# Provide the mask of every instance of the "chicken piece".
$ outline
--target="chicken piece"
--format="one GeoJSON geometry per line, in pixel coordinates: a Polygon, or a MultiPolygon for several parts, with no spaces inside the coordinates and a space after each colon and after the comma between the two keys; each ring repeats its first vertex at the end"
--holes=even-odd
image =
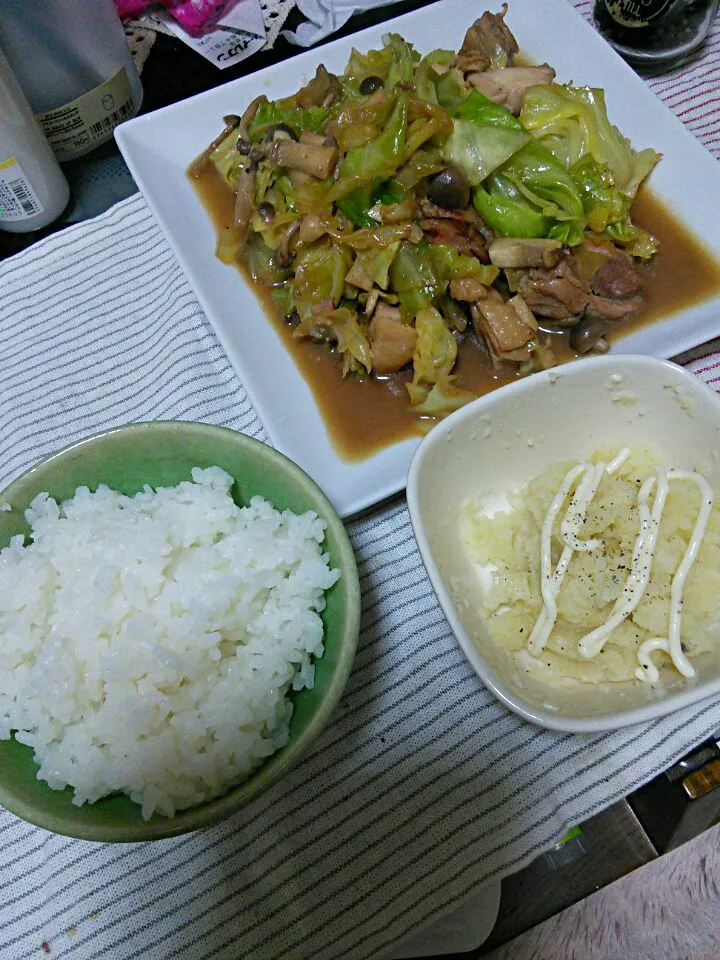
{"type": "Polygon", "coordinates": [[[590,294],[579,280],[566,276],[532,277],[532,270],[530,276],[523,277],[519,285],[519,291],[535,315],[541,316],[563,326],[573,326],[584,313],[587,306],[590,294]]]}
{"type": "Polygon", "coordinates": [[[638,315],[644,304],[642,296],[634,296],[623,299],[616,299],[601,297],[590,294],[585,312],[585,316],[615,323],[633,318],[638,315]]]}
{"type": "Polygon", "coordinates": [[[421,197],[418,202],[419,215],[423,218],[432,220],[439,219],[445,219],[454,221],[463,226],[468,224],[484,238],[487,247],[495,235],[488,229],[475,209],[472,205],[465,208],[454,209],[442,207],[434,203],[427,197],[421,197]]]}
{"type": "Polygon", "coordinates": [[[434,244],[446,244],[452,246],[461,254],[474,256],[483,263],[488,263],[489,259],[484,236],[474,225],[466,220],[455,218],[427,218],[419,221],[420,226],[429,241],[434,244]]]}
{"type": "Polygon", "coordinates": [[[486,299],[488,295],[488,288],[476,278],[472,277],[463,277],[465,278],[454,279],[450,281],[449,288],[450,295],[453,299],[466,302],[477,302],[475,301],[486,299]]]}
{"type": "Polygon", "coordinates": [[[502,69],[470,73],[467,77],[468,82],[495,103],[504,107],[516,117],[520,114],[526,89],[537,85],[553,83],[555,72],[547,63],[540,66],[520,67],[509,67],[502,69]]]}
{"type": "Polygon", "coordinates": [[[503,4],[501,13],[496,15],[486,11],[468,30],[458,54],[457,67],[464,72],[486,70],[491,67],[495,68],[504,65],[498,61],[503,58],[510,65],[513,56],[519,49],[516,39],[505,23],[504,18],[507,11],[507,4],[503,4]]]}
{"type": "Polygon", "coordinates": [[[373,372],[382,376],[395,372],[412,361],[417,340],[417,333],[413,327],[405,324],[401,321],[399,311],[386,305],[384,310],[380,308],[383,301],[379,301],[370,325],[369,335],[373,372]]]}
{"type": "Polygon", "coordinates": [[[609,260],[617,257],[625,258],[628,262],[632,262],[632,257],[619,249],[609,240],[587,234],[581,244],[573,248],[571,258],[573,269],[579,278],[589,284],[598,269],[609,260]]]}
{"type": "Polygon", "coordinates": [[[536,335],[536,327],[527,323],[520,315],[528,307],[520,297],[513,298],[516,302],[504,302],[499,294],[471,304],[471,314],[476,335],[486,338],[492,351],[500,357],[526,347],[536,335]]]}
{"type": "Polygon", "coordinates": [[[522,296],[517,294],[508,299],[507,304],[512,306],[520,320],[534,331],[537,332],[538,328],[538,324],[534,315],[522,296]]]}
{"type": "Polygon", "coordinates": [[[641,296],[630,296],[624,299],[616,299],[594,295],[586,283],[575,273],[570,257],[558,263],[552,270],[542,269],[531,269],[520,281],[518,289],[535,315],[546,318],[561,326],[574,326],[584,315],[614,322],[630,318],[636,315],[642,307],[643,301],[641,296]]]}
{"type": "Polygon", "coordinates": [[[490,262],[501,269],[514,268],[554,267],[558,262],[562,254],[562,245],[559,241],[551,239],[530,239],[505,237],[494,240],[489,246],[488,251],[490,262]]]}
{"type": "Polygon", "coordinates": [[[591,287],[593,294],[606,298],[625,298],[630,297],[637,293],[640,288],[640,279],[630,263],[624,257],[613,257],[607,261],[596,270],[591,279],[591,287]]]}
{"type": "Polygon", "coordinates": [[[399,322],[402,322],[402,316],[399,308],[391,305],[381,298],[377,303],[376,310],[377,315],[379,315],[387,319],[399,322]]]}
{"type": "Polygon", "coordinates": [[[572,259],[565,256],[552,268],[532,268],[520,279],[518,290],[536,316],[544,317],[559,325],[573,326],[584,313],[590,296],[589,285],[577,275],[572,259]]]}

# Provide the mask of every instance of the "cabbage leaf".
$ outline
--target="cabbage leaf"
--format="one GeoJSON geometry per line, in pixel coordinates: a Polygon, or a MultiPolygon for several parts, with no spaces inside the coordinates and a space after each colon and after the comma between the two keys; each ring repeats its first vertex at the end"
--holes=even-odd
{"type": "Polygon", "coordinates": [[[452,280],[470,277],[477,279],[486,286],[492,285],[500,273],[499,268],[493,265],[482,263],[477,257],[460,254],[453,246],[446,244],[432,244],[429,249],[430,256],[437,279],[445,286],[452,280]]]}
{"type": "Polygon", "coordinates": [[[474,188],[472,195],[474,207],[491,230],[499,236],[534,238],[542,238],[547,236],[553,221],[522,195],[512,182],[498,174],[493,174],[484,184],[474,188]]]}
{"type": "Polygon", "coordinates": [[[370,345],[365,332],[358,321],[357,314],[344,305],[323,315],[318,319],[322,326],[328,326],[332,339],[336,340],[338,352],[343,356],[343,377],[350,372],[360,372],[363,366],[368,374],[372,369],[372,359],[370,345]]]}
{"type": "Polygon", "coordinates": [[[616,188],[614,177],[610,168],[587,155],[571,166],[569,172],[580,192],[586,219],[591,230],[599,233],[606,229],[609,224],[624,220],[632,201],[616,188]]]}
{"type": "Polygon", "coordinates": [[[418,415],[436,418],[438,419],[448,415],[476,398],[476,394],[468,390],[457,387],[452,383],[453,377],[443,377],[428,390],[415,384],[406,384],[413,406],[413,412],[418,415]]]}
{"type": "Polygon", "coordinates": [[[403,162],[405,154],[408,106],[406,96],[398,96],[392,112],[389,117],[385,130],[376,139],[348,151],[341,165],[338,178],[328,195],[330,200],[337,201],[358,188],[376,181],[391,178],[403,162]]]}
{"type": "Polygon", "coordinates": [[[236,150],[237,132],[233,129],[209,155],[210,161],[221,176],[235,189],[237,185],[237,176],[245,159],[236,150]]]}
{"type": "Polygon", "coordinates": [[[604,94],[601,89],[569,85],[547,84],[533,87],[526,91],[520,117],[523,126],[552,152],[565,168],[569,169],[588,154],[597,163],[606,166],[611,171],[616,188],[627,196],[634,197],[640,184],[661,157],[652,148],[636,152],[630,143],[608,119],[604,94]]]}
{"type": "Polygon", "coordinates": [[[358,227],[370,228],[377,226],[379,220],[371,214],[372,208],[379,204],[387,205],[401,203],[410,196],[410,192],[403,184],[396,180],[392,179],[384,181],[371,183],[359,188],[337,201],[337,207],[358,227]]]}
{"type": "Polygon", "coordinates": [[[325,239],[299,249],[295,262],[295,299],[297,310],[302,321],[309,321],[313,316],[313,306],[326,302],[338,306],[344,290],[345,276],[350,268],[351,253],[325,239]]]}
{"type": "Polygon", "coordinates": [[[412,321],[420,309],[430,306],[443,290],[435,274],[428,244],[414,244],[406,242],[401,244],[390,268],[390,283],[393,291],[398,295],[400,308],[403,318],[407,321],[412,321]]]}
{"type": "Polygon", "coordinates": [[[411,188],[424,178],[442,170],[446,164],[438,148],[425,146],[419,149],[403,163],[397,174],[395,180],[405,186],[411,188]]]}
{"type": "Polygon", "coordinates": [[[400,242],[394,242],[379,250],[373,250],[359,251],[356,256],[362,267],[373,283],[382,289],[387,290],[389,282],[389,271],[400,247],[400,242]]]}
{"type": "Polygon", "coordinates": [[[628,253],[635,257],[643,259],[650,259],[658,250],[659,244],[655,237],[643,228],[633,224],[628,216],[623,221],[609,225],[605,233],[613,242],[623,246],[628,253]]]}
{"type": "Polygon", "coordinates": [[[305,109],[299,107],[293,97],[278,101],[265,101],[260,104],[256,113],[248,128],[248,132],[251,138],[256,141],[262,140],[270,127],[280,123],[286,124],[298,133],[307,130],[317,133],[323,133],[328,122],[330,112],[328,108],[316,106],[305,109]]]}
{"type": "Polygon", "coordinates": [[[583,204],[578,187],[562,165],[551,152],[538,143],[530,141],[503,165],[499,172],[514,184],[523,196],[538,207],[544,215],[557,219],[582,219],[584,212],[583,204]]]}
{"type": "Polygon", "coordinates": [[[447,327],[441,314],[433,307],[422,307],[415,316],[415,328],[418,335],[413,361],[414,367],[413,383],[432,385],[449,376],[457,357],[457,344],[453,335],[447,327]]]}
{"type": "Polygon", "coordinates": [[[442,148],[442,155],[446,161],[457,163],[465,172],[472,186],[478,185],[522,147],[530,141],[530,135],[510,112],[491,101],[477,90],[473,90],[457,108],[454,113],[453,129],[442,148]]]}
{"type": "Polygon", "coordinates": [[[540,144],[532,141],[525,145],[503,164],[487,182],[473,191],[473,203],[489,227],[501,236],[534,237],[550,237],[570,245],[580,244],[586,224],[584,207],[579,187],[553,154],[540,144]]]}
{"type": "Polygon", "coordinates": [[[416,68],[414,81],[416,86],[416,95],[423,100],[448,108],[455,106],[466,96],[464,83],[461,72],[453,68],[456,58],[455,52],[449,50],[437,49],[424,56],[416,68]],[[441,66],[444,72],[439,75],[434,68],[435,64],[441,66]],[[448,78],[441,88],[440,81],[444,78],[448,78]]]}
{"type": "Polygon", "coordinates": [[[396,83],[413,83],[415,64],[420,60],[420,56],[402,36],[393,33],[385,36],[384,40],[385,48],[391,52],[391,58],[388,73],[384,83],[388,90],[392,90],[396,83]]]}
{"type": "Polygon", "coordinates": [[[369,76],[378,76],[384,80],[388,75],[394,55],[394,50],[390,45],[377,49],[371,49],[364,53],[359,52],[356,48],[352,49],[343,77],[355,81],[358,85],[365,78],[369,76]]]}

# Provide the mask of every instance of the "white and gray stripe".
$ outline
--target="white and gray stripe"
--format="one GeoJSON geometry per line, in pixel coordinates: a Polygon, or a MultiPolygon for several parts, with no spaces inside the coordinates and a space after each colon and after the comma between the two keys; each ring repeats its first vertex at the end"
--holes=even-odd
{"type": "MultiPolygon", "coordinates": [[[[348,523],[363,587],[362,631],[355,668],[337,713],[300,768],[252,806],[213,829],[163,842],[138,846],[89,844],[47,834],[0,810],[0,960],[40,957],[45,940],[55,957],[172,960],[361,960],[376,954],[486,883],[522,866],[575,824],[621,797],[720,726],[720,707],[704,704],[641,728],[595,737],[563,735],[533,728],[503,709],[471,673],[447,626],[422,567],[402,497],[348,523]]],[[[266,433],[145,204],[136,196],[93,221],[42,241],[0,266],[0,486],[55,449],[103,427],[144,419],[187,418],[224,424],[265,440],[266,433]]],[[[705,54],[686,70],[652,82],[658,91],[716,156],[720,150],[717,93],[720,32],[716,29],[705,54]]],[[[694,372],[713,383],[720,377],[716,346],[694,356],[694,372]]],[[[589,16],[589,1],[574,4],[589,16]]]]}

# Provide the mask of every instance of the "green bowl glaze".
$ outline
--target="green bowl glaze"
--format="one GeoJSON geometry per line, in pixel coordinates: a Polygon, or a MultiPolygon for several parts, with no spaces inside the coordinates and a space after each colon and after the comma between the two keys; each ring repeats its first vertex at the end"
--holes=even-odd
{"type": "Polygon", "coordinates": [[[155,421],[114,428],[78,442],[50,456],[23,474],[0,494],[0,501],[9,503],[13,512],[0,512],[0,547],[6,546],[13,535],[30,531],[23,514],[36,494],[46,491],[57,500],[71,498],[79,485],[94,489],[102,483],[131,496],[144,486],[171,486],[189,478],[192,467],[220,466],[235,478],[232,494],[239,505],[246,505],[254,494],[263,496],[279,509],[289,509],[297,513],[313,510],[327,523],[325,545],[333,567],[341,568],[342,576],[328,593],[324,616],[326,653],[316,662],[315,687],[295,693],[289,743],[270,758],[244,782],[220,797],[167,818],[155,814],[148,822],[142,819],[140,807],[121,794],[78,807],[72,804],[70,787],[58,792],[39,779],[31,749],[12,740],[0,741],[0,803],[19,817],[55,833],[101,842],[131,842],[155,840],[174,836],[213,824],[244,806],[277,781],[296,764],[325,725],[340,698],[354,661],[360,616],[360,589],[354,553],[342,522],[324,493],[299,466],[267,445],[230,429],[197,422],[155,421]]]}

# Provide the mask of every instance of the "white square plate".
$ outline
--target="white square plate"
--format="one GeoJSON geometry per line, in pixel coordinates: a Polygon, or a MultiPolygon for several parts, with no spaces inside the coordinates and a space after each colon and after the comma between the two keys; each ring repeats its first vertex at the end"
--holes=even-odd
{"type": "MultiPolygon", "coordinates": [[[[342,517],[354,513],[403,489],[411,458],[420,441],[412,438],[388,447],[362,461],[346,462],[334,449],[311,392],[254,295],[236,270],[215,259],[215,230],[185,174],[188,165],[217,136],[223,114],[240,113],[259,92],[273,99],[289,95],[311,78],[320,62],[336,73],[343,71],[353,45],[362,51],[379,46],[385,32],[399,32],[423,54],[438,47],[458,49],[469,25],[490,3],[478,5],[477,0],[446,0],[300,55],[292,59],[121,125],[116,131],[117,143],[140,189],[170,243],[222,345],[238,373],[274,445],[302,466],[323,488],[342,517]]],[[[565,0],[511,0],[507,20],[525,54],[537,62],[547,61],[556,69],[559,81],[605,88],[609,117],[638,148],[652,146],[665,155],[650,177],[654,193],[703,240],[720,260],[720,170],[715,160],[636,75],[565,0]]],[[[615,349],[625,353],[646,353],[666,358],[720,334],[720,296],[627,336],[615,349]]]]}

